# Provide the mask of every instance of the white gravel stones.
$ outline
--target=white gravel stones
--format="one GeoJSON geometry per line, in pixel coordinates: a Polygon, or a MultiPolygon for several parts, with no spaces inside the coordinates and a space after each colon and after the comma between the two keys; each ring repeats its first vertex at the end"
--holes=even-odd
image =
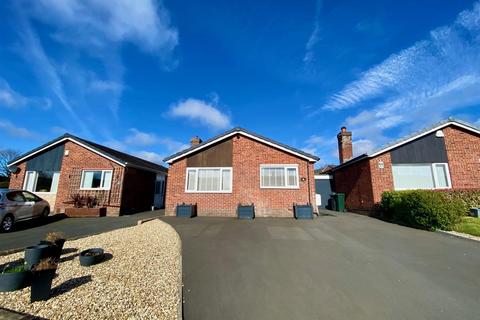
{"type": "MultiPolygon", "coordinates": [[[[181,241],[175,230],[169,225],[159,220],[154,220],[134,227],[121,229],[72,241],[67,241],[63,249],[71,249],[70,253],[64,254],[57,270],[57,275],[52,284],[52,296],[48,301],[30,303],[30,287],[14,292],[0,292],[0,306],[9,309],[49,319],[181,319],[182,275],[181,241]],[[77,258],[80,251],[93,247],[102,247],[111,258],[101,263],[90,267],[81,267],[77,258]]],[[[0,257],[0,264],[23,258],[23,252],[0,257]]]]}

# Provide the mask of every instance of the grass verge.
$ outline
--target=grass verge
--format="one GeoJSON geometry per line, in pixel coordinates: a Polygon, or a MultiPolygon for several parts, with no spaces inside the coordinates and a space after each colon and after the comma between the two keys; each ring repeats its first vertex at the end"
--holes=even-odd
{"type": "Polygon", "coordinates": [[[480,238],[480,218],[470,217],[463,217],[461,221],[453,227],[453,231],[469,234],[475,236],[479,236],[480,238]]]}

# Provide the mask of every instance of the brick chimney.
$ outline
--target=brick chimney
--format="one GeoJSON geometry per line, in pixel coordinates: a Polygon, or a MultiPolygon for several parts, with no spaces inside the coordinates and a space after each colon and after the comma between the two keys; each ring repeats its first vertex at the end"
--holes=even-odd
{"type": "Polygon", "coordinates": [[[197,136],[195,136],[191,138],[190,143],[192,147],[200,144],[201,142],[202,144],[202,140],[197,136]]]}
{"type": "Polygon", "coordinates": [[[346,127],[342,127],[340,132],[337,136],[338,142],[338,147],[340,164],[341,164],[351,159],[352,159],[353,155],[352,138],[352,132],[347,131],[346,127]]]}

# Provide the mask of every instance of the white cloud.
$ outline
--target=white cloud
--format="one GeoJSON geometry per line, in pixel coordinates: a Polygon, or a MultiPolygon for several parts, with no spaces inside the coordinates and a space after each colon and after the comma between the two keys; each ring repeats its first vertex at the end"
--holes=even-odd
{"type": "Polygon", "coordinates": [[[315,59],[315,47],[320,39],[320,34],[321,30],[320,25],[320,17],[319,17],[323,3],[323,0],[316,0],[316,8],[313,26],[313,30],[305,46],[305,54],[303,59],[304,63],[308,64],[312,63],[315,59]]]}
{"type": "Polygon", "coordinates": [[[163,160],[164,157],[154,152],[146,151],[140,151],[134,153],[135,156],[148,161],[160,164],[162,164],[163,160]]]}
{"type": "Polygon", "coordinates": [[[20,108],[28,106],[32,106],[37,107],[44,109],[49,109],[51,105],[51,101],[45,98],[29,97],[24,96],[11,88],[8,82],[1,78],[0,79],[0,107],[12,108],[20,108]]]}
{"type": "Polygon", "coordinates": [[[142,132],[134,128],[129,129],[129,130],[131,134],[125,139],[125,143],[131,145],[137,145],[146,146],[156,144],[158,141],[158,139],[154,134],[142,132]]]}
{"type": "Polygon", "coordinates": [[[20,127],[18,127],[12,123],[8,121],[0,119],[0,130],[4,131],[7,134],[13,137],[18,138],[28,138],[33,136],[33,133],[28,130],[28,129],[20,127]]]}
{"type": "Polygon", "coordinates": [[[368,154],[372,152],[375,148],[375,143],[370,140],[366,139],[360,139],[358,140],[354,140],[353,143],[353,154],[354,156],[358,156],[364,154],[368,154]]]}
{"type": "Polygon", "coordinates": [[[167,137],[160,137],[153,133],[143,132],[135,128],[129,129],[130,134],[124,140],[124,144],[131,146],[154,146],[152,145],[162,146],[169,152],[177,152],[181,150],[185,149],[189,147],[189,145],[172,139],[167,137]]]}
{"type": "Polygon", "coordinates": [[[170,107],[169,116],[176,117],[185,118],[194,123],[198,123],[207,127],[213,130],[219,130],[231,127],[231,121],[229,116],[221,112],[218,108],[218,97],[215,97],[212,102],[208,102],[192,98],[180,101],[174,104],[170,107]]]}
{"type": "Polygon", "coordinates": [[[371,149],[372,144],[378,146],[392,139],[387,137],[389,129],[402,128],[396,131],[401,135],[445,118],[457,109],[473,107],[480,104],[480,2],[476,1],[472,9],[461,12],[452,24],[431,31],[428,38],[417,42],[408,48],[392,55],[381,63],[367,70],[356,80],[346,85],[342,90],[330,97],[321,110],[338,110],[350,108],[364,109],[346,119],[345,124],[358,140],[354,147],[354,152],[371,149]]]}
{"type": "Polygon", "coordinates": [[[328,102],[324,105],[323,109],[332,110],[355,107],[360,103],[376,97],[380,97],[384,94],[395,97],[410,96],[411,100],[420,101],[441,93],[443,88],[463,77],[479,77],[480,48],[478,44],[479,31],[478,22],[480,14],[480,3],[476,2],[472,10],[467,10],[459,14],[458,18],[452,25],[438,28],[430,32],[430,38],[418,42],[406,49],[392,55],[381,63],[364,72],[359,79],[348,84],[339,92],[332,96],[328,102]]]}

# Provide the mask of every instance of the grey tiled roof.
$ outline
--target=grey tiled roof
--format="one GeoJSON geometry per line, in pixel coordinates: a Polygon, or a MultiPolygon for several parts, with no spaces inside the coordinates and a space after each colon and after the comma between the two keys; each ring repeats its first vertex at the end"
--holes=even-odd
{"type": "Polygon", "coordinates": [[[126,153],[115,150],[110,148],[78,137],[67,133],[38,147],[16,158],[9,162],[9,165],[15,162],[20,159],[27,157],[30,155],[35,153],[40,150],[56,143],[66,138],[72,139],[84,144],[98,152],[126,166],[130,166],[152,171],[162,172],[166,172],[169,170],[161,165],[142,159],[126,153]]]}
{"type": "Polygon", "coordinates": [[[394,146],[400,146],[405,143],[414,138],[419,137],[432,130],[444,126],[451,124],[455,125],[455,124],[463,126],[471,129],[476,131],[480,131],[480,127],[470,123],[451,117],[446,119],[408,135],[401,138],[393,141],[374,150],[372,152],[363,154],[351,159],[348,161],[332,169],[333,172],[339,169],[352,164],[358,161],[381,153],[394,146]]]}
{"type": "Polygon", "coordinates": [[[225,136],[227,136],[235,132],[242,132],[250,135],[262,140],[264,140],[276,145],[309,158],[314,159],[318,161],[320,159],[316,156],[308,153],[298,149],[278,142],[269,138],[265,137],[253,132],[240,127],[236,127],[234,128],[200,143],[201,144],[186,149],[176,153],[164,159],[165,162],[183,155],[192,151],[196,149],[200,149],[207,144],[213,141],[220,139],[225,136]]]}

